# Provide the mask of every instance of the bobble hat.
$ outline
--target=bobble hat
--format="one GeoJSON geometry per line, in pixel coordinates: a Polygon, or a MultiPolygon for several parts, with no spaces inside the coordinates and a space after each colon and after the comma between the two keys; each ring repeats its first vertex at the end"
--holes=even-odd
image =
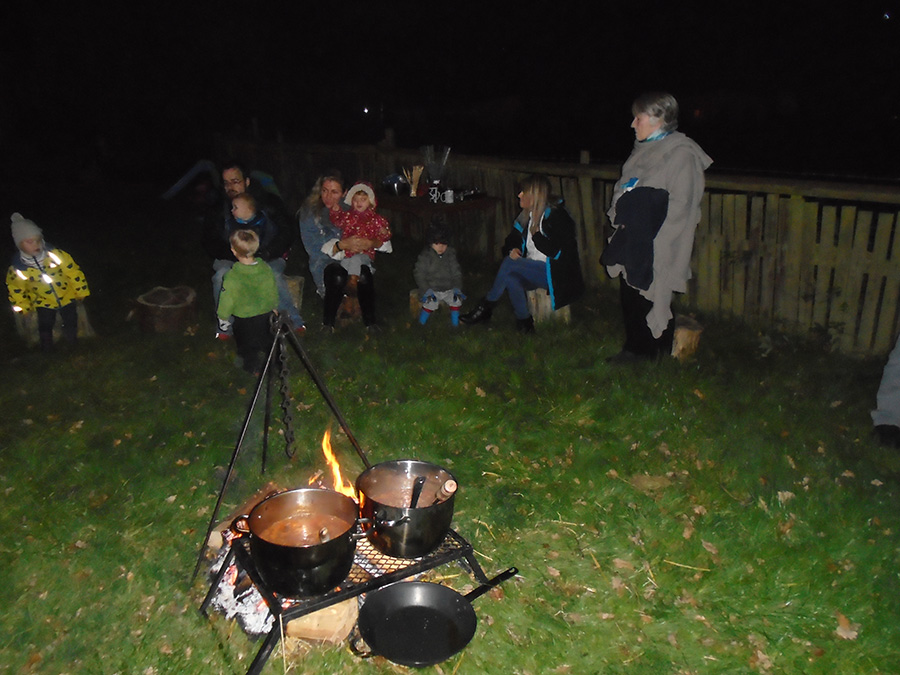
{"type": "Polygon", "coordinates": [[[19,246],[20,242],[26,239],[42,236],[42,231],[34,222],[23,217],[20,213],[16,212],[11,215],[11,225],[12,237],[17,247],[19,246]]]}

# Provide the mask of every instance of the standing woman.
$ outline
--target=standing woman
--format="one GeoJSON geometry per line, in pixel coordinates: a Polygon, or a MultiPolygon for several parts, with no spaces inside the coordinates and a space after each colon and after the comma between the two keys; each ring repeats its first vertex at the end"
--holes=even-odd
{"type": "Polygon", "coordinates": [[[498,300],[507,292],[515,314],[517,330],[524,333],[534,332],[534,322],[528,308],[526,291],[542,288],[548,290],[554,310],[562,308],[580,297],[584,287],[578,252],[575,223],[563,206],[562,200],[551,198],[549,180],[543,175],[531,175],[523,181],[518,195],[521,211],[504,243],[502,250],[504,257],[491,289],[473,310],[461,316],[460,320],[468,324],[488,321],[498,300]]]}
{"type": "Polygon", "coordinates": [[[674,334],[674,319],[671,309],[672,293],[687,291],[686,281],[691,278],[690,263],[696,227],[700,220],[700,206],[705,186],[704,172],[712,163],[711,158],[693,141],[678,131],[678,104],[674,97],[666,93],[647,93],[634,100],[632,126],[636,138],[633,151],[623,166],[621,179],[616,183],[608,215],[615,230],[600,260],[611,277],[620,276],[620,297],[625,326],[625,342],[621,351],[606,360],[612,363],[626,363],[655,358],[671,353],[674,334]]]}

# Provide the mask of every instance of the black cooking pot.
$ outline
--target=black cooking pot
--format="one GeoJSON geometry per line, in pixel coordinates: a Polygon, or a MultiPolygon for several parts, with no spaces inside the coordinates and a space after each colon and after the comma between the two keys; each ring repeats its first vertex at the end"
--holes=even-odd
{"type": "Polygon", "coordinates": [[[316,488],[298,488],[269,496],[252,509],[249,515],[235,521],[235,529],[250,535],[250,554],[262,580],[268,588],[284,596],[294,597],[314,595],[329,591],[344,580],[352,567],[356,545],[355,525],[357,521],[358,510],[355,500],[334,491],[316,488]]]}
{"type": "Polygon", "coordinates": [[[376,549],[392,557],[415,558],[426,555],[440,545],[449,530],[453,515],[455,492],[446,497],[440,490],[449,480],[455,485],[455,478],[450,472],[437,465],[417,460],[395,460],[371,466],[358,477],[356,485],[360,500],[361,525],[368,539],[376,549]],[[419,492],[416,505],[412,503],[414,491],[419,492]],[[417,479],[425,478],[423,485],[417,489],[417,479]]]}

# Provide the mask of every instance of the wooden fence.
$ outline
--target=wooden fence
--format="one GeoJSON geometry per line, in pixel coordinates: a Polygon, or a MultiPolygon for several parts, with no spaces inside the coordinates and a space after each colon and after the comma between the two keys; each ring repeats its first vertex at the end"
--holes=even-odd
{"type": "MultiPolygon", "coordinates": [[[[900,319],[900,238],[897,234],[900,186],[723,175],[710,170],[692,259],[693,278],[680,306],[743,320],[753,328],[781,330],[792,334],[826,334],[836,350],[861,356],[885,354],[893,346],[900,319]]],[[[478,188],[501,199],[494,218],[477,226],[494,228],[494,237],[477,236],[479,241],[502,241],[518,211],[516,182],[529,173],[547,174],[581,228],[578,239],[587,286],[594,288],[611,283],[598,261],[610,229],[606,213],[620,166],[571,163],[547,163],[451,155],[445,184],[478,188]]],[[[351,180],[364,176],[374,182],[422,161],[419,152],[377,147],[309,146],[231,140],[222,142],[222,153],[243,157],[251,165],[273,174],[289,205],[297,208],[320,173],[336,168],[351,180]]],[[[497,252],[484,250],[489,257],[497,252]]]]}

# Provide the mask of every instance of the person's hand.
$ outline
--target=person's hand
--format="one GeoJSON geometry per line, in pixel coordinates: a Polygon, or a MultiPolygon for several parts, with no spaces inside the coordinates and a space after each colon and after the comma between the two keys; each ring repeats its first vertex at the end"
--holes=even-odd
{"type": "Polygon", "coordinates": [[[518,248],[512,248],[509,253],[509,257],[514,260],[520,259],[522,257],[521,253],[518,248]]]}
{"type": "Polygon", "coordinates": [[[354,235],[341,240],[340,243],[340,249],[346,251],[356,254],[360,253],[372,247],[371,242],[373,241],[366,238],[354,235]]]}

